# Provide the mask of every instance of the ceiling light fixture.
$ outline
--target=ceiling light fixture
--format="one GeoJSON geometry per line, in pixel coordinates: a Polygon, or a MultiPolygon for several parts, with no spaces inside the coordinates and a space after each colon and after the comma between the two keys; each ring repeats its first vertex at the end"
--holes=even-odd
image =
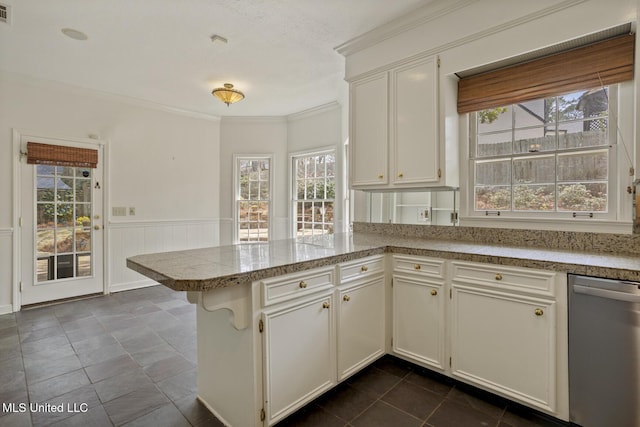
{"type": "Polygon", "coordinates": [[[228,106],[233,103],[240,101],[245,97],[243,93],[235,89],[233,89],[233,85],[229,83],[225,83],[223,88],[217,88],[212,91],[212,94],[218,98],[228,106]]]}
{"type": "Polygon", "coordinates": [[[84,33],[80,31],[74,29],[68,28],[64,28],[60,31],[62,31],[62,33],[71,38],[77,40],[83,41],[88,39],[88,36],[84,33]]]}

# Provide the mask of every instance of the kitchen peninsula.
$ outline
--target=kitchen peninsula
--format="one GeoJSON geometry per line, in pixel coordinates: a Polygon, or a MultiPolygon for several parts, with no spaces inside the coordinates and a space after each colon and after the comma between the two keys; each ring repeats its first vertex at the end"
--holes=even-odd
{"type": "Polygon", "coordinates": [[[640,281],[640,258],[631,254],[616,255],[600,248],[598,252],[563,248],[551,249],[523,245],[490,244],[448,239],[402,237],[402,233],[357,231],[353,233],[134,256],[127,260],[128,267],[177,291],[188,291],[188,300],[197,305],[198,363],[198,397],[220,419],[231,426],[272,425],[388,352],[562,419],[568,420],[566,301],[566,273],[640,281]],[[482,334],[479,345],[468,338],[482,334]],[[485,343],[491,339],[492,348],[477,348],[485,343]]]}

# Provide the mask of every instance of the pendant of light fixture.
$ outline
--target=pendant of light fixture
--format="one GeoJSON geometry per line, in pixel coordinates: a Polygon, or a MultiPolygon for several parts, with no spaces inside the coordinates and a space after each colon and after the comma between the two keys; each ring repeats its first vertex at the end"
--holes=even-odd
{"type": "Polygon", "coordinates": [[[243,93],[233,88],[233,84],[225,83],[223,87],[214,89],[211,93],[223,102],[228,106],[233,103],[240,101],[245,97],[243,93]]]}

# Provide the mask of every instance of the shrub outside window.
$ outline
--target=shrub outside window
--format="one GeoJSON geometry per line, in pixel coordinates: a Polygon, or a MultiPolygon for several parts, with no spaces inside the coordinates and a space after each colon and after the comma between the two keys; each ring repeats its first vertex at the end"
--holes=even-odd
{"type": "Polygon", "coordinates": [[[615,132],[609,132],[610,105],[616,105],[609,98],[615,91],[605,87],[576,91],[569,93],[480,111],[471,114],[470,127],[472,141],[470,154],[473,172],[474,208],[475,212],[496,213],[503,211],[512,212],[535,212],[576,213],[580,212],[605,213],[609,211],[609,182],[611,163],[615,161],[615,156],[610,155],[610,146],[615,138],[615,132]]]}

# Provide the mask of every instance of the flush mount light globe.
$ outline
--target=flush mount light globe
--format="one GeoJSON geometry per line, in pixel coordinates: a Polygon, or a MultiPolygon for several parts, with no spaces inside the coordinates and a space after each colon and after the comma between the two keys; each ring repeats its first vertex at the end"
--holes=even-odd
{"type": "Polygon", "coordinates": [[[239,101],[244,99],[244,94],[237,90],[233,89],[233,85],[229,83],[225,83],[223,88],[217,88],[212,91],[212,94],[229,106],[231,104],[239,101]]]}
{"type": "Polygon", "coordinates": [[[80,31],[74,29],[68,28],[64,28],[60,31],[67,36],[73,39],[83,41],[88,39],[88,36],[84,33],[80,31]]]}

